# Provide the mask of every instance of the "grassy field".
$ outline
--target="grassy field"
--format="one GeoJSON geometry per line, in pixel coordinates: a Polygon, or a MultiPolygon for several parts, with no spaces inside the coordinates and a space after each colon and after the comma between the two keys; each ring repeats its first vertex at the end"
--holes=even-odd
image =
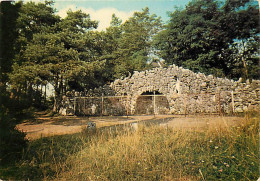
{"type": "Polygon", "coordinates": [[[259,116],[251,114],[247,114],[240,125],[231,127],[209,127],[205,129],[176,129],[168,127],[161,127],[157,125],[149,126],[139,126],[137,132],[127,128],[120,128],[109,131],[99,131],[91,133],[85,130],[78,134],[58,136],[38,139],[30,142],[28,149],[24,151],[23,158],[19,162],[15,163],[10,162],[9,165],[1,166],[0,173],[0,179],[29,180],[170,180],[256,180],[259,176],[259,116]]]}

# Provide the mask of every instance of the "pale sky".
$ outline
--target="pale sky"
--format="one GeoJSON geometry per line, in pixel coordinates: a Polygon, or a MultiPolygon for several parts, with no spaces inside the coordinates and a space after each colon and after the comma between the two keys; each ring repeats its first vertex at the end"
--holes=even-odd
{"type": "Polygon", "coordinates": [[[169,19],[167,12],[174,12],[175,6],[185,8],[185,5],[191,0],[132,0],[75,0],[77,1],[69,0],[56,0],[54,6],[58,10],[57,14],[63,18],[66,16],[66,12],[70,9],[73,11],[81,9],[84,13],[90,14],[91,20],[99,20],[99,24],[98,31],[103,30],[110,25],[111,18],[113,13],[118,17],[123,20],[123,22],[133,15],[133,12],[138,11],[142,11],[143,8],[148,7],[151,14],[156,14],[157,16],[161,16],[163,21],[167,22],[169,19]]]}
{"type": "MultiPolygon", "coordinates": [[[[138,11],[142,11],[143,8],[147,7],[150,9],[150,13],[161,17],[166,24],[169,19],[167,12],[173,12],[175,9],[175,7],[183,8],[192,0],[54,0],[54,7],[58,12],[56,13],[63,18],[66,16],[66,12],[70,9],[73,11],[81,9],[84,13],[90,14],[91,19],[99,21],[98,31],[104,30],[109,27],[112,15],[115,12],[116,16],[123,20],[123,22],[133,15],[133,12],[138,11]]],[[[39,2],[44,2],[44,0],[22,0],[26,2],[29,1],[39,2]]],[[[255,0],[257,1],[259,2],[260,0],[255,0]]],[[[260,7],[260,2],[259,5],[260,7]]]]}

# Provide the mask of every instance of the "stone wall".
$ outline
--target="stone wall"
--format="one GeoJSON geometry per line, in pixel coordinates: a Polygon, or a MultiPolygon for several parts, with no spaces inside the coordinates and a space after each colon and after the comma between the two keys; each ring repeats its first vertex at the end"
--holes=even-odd
{"type": "Polygon", "coordinates": [[[83,93],[72,93],[71,95],[92,97],[95,96],[128,96],[129,106],[128,104],[129,114],[135,114],[137,108],[139,109],[140,105],[136,105],[138,99],[143,93],[156,91],[165,96],[168,102],[168,114],[175,114],[214,113],[221,113],[243,112],[249,109],[259,109],[260,97],[259,92],[260,88],[259,86],[260,80],[254,80],[251,82],[242,83],[241,78],[239,81],[235,81],[224,78],[217,78],[211,75],[207,76],[201,73],[195,73],[186,69],[173,65],[166,68],[157,68],[150,70],[139,72],[135,72],[130,76],[123,79],[117,79],[109,85],[91,90],[86,91],[83,93]]]}

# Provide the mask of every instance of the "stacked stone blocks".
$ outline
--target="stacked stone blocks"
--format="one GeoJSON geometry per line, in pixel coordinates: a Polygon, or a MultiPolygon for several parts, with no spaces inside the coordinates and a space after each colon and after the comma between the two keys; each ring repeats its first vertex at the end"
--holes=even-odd
{"type": "MultiPolygon", "coordinates": [[[[209,114],[218,113],[238,113],[246,111],[250,109],[259,109],[260,97],[259,92],[260,88],[259,86],[260,80],[247,80],[244,84],[241,79],[236,81],[225,78],[218,78],[211,75],[206,76],[205,74],[199,73],[195,73],[189,70],[173,65],[172,65],[167,68],[157,68],[140,72],[135,72],[131,75],[123,79],[118,79],[108,85],[98,88],[80,93],[71,93],[71,98],[75,95],[78,97],[93,97],[120,96],[125,97],[124,101],[120,103],[122,100],[118,99],[118,105],[123,105],[121,109],[126,109],[126,106],[129,114],[135,114],[136,112],[138,98],[145,92],[152,92],[156,91],[162,94],[168,103],[164,105],[168,106],[166,113],[169,114],[188,114],[205,113],[209,114]]],[[[121,110],[121,113],[126,113],[126,110],[121,110]]],[[[113,110],[109,112],[113,115],[113,110]]],[[[68,105],[64,105],[65,108],[68,105]]]]}

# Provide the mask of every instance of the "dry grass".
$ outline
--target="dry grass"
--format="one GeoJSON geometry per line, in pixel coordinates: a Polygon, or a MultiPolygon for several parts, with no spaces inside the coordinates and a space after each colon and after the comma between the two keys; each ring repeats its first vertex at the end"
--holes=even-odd
{"type": "Polygon", "coordinates": [[[148,127],[140,126],[136,132],[132,132],[127,130],[117,136],[107,135],[99,135],[94,139],[76,155],[71,157],[67,160],[70,170],[63,172],[58,176],[57,180],[70,178],[74,180],[214,180],[218,179],[229,180],[250,180],[258,178],[258,140],[257,133],[259,129],[258,124],[258,118],[245,118],[240,125],[230,127],[222,124],[222,120],[213,126],[208,126],[202,133],[201,129],[195,130],[186,130],[178,128],[168,128],[156,126],[148,127]]]}
{"type": "Polygon", "coordinates": [[[28,120],[23,123],[18,125],[17,128],[27,134],[26,137],[27,139],[32,140],[38,139],[44,137],[48,137],[58,135],[72,134],[81,132],[82,128],[86,126],[88,122],[95,122],[98,129],[99,128],[116,125],[155,119],[163,119],[172,118],[172,121],[164,125],[170,127],[187,129],[206,128],[210,126],[220,125],[231,126],[238,124],[242,119],[238,117],[230,117],[208,116],[192,116],[188,117],[172,115],[156,115],[156,117],[152,116],[128,116],[130,117],[123,116],[111,117],[113,116],[103,117],[93,117],[89,118],[85,117],[65,116],[49,117],[39,117],[34,120],[28,120]]]}
{"type": "MultiPolygon", "coordinates": [[[[170,122],[168,126],[165,125],[161,126],[157,125],[149,126],[139,125],[136,131],[132,128],[119,128],[115,127],[115,129],[90,132],[85,130],[80,134],[58,136],[40,139],[30,142],[30,147],[25,151],[23,160],[18,163],[15,168],[8,168],[11,176],[1,177],[6,179],[11,178],[15,180],[116,180],[161,180],[174,181],[180,180],[184,181],[193,180],[257,180],[259,173],[259,165],[258,161],[259,147],[259,115],[248,114],[241,120],[235,122],[236,124],[229,125],[229,121],[220,117],[215,120],[211,118],[203,117],[189,120],[183,125],[179,127],[170,122]],[[191,125],[198,122],[197,126],[191,125]]],[[[7,173],[7,169],[3,171],[0,168],[0,174],[7,173]]]]}

